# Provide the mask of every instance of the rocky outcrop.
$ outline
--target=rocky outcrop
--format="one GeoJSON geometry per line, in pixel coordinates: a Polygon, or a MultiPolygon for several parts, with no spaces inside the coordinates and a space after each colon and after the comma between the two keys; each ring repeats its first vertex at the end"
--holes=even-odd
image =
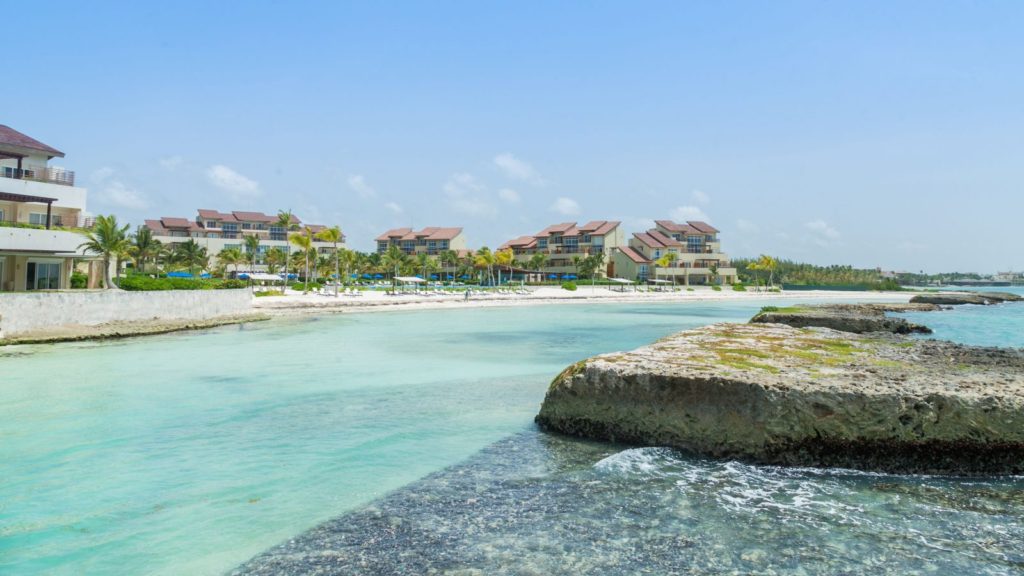
{"type": "Polygon", "coordinates": [[[966,292],[962,293],[950,293],[918,294],[911,298],[910,303],[934,304],[947,306],[968,304],[983,305],[997,304],[1004,302],[1014,302],[1022,300],[1020,296],[1012,293],[994,292],[966,292]]]}
{"type": "Polygon", "coordinates": [[[912,340],[890,335],[858,335],[827,329],[760,324],[721,324],[684,332],[627,353],[604,354],[570,366],[552,382],[536,421],[545,429],[581,437],[656,446],[669,446],[721,458],[733,458],[771,464],[849,467],[897,472],[972,474],[1024,473],[1024,350],[977,348],[930,340],[912,340]]]}
{"type": "Polygon", "coordinates": [[[781,308],[768,306],[750,320],[754,323],[784,324],[795,327],[824,327],[846,332],[856,333],[885,332],[900,334],[921,333],[932,333],[931,328],[910,322],[902,318],[887,316],[886,312],[927,311],[938,309],[936,304],[828,304],[826,305],[811,305],[781,308]]]}

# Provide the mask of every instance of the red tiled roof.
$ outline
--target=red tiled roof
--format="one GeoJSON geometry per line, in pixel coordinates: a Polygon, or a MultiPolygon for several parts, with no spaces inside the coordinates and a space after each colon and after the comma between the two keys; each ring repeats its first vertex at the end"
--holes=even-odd
{"type": "Polygon", "coordinates": [[[325,225],[307,224],[304,226],[309,229],[312,234],[316,234],[327,228],[325,225]]]}
{"type": "MultiPolygon", "coordinates": [[[[232,211],[232,215],[238,220],[244,222],[255,222],[272,223],[277,221],[277,217],[267,215],[261,212],[241,211],[232,211]]],[[[297,223],[297,219],[293,216],[293,223],[297,223]]]]}
{"type": "Polygon", "coordinates": [[[668,236],[661,232],[656,229],[647,230],[647,234],[663,244],[665,246],[669,247],[678,246],[682,246],[682,243],[669,236],[668,236]]]}
{"type": "Polygon", "coordinates": [[[228,213],[222,213],[216,210],[203,209],[199,209],[198,214],[202,219],[221,220],[232,222],[236,220],[233,215],[228,213]]]}
{"type": "Polygon", "coordinates": [[[719,231],[710,225],[702,221],[688,221],[687,223],[693,228],[699,232],[707,234],[711,234],[719,232],[719,231]]]}
{"type": "Polygon", "coordinates": [[[463,232],[461,227],[426,227],[417,232],[409,228],[399,228],[389,230],[376,238],[377,241],[386,241],[390,239],[410,240],[414,240],[422,238],[428,240],[452,240],[463,232]]]}
{"type": "Polygon", "coordinates": [[[549,236],[553,233],[562,233],[571,228],[575,226],[575,222],[566,222],[568,223],[563,223],[552,225],[546,228],[537,234],[536,235],[537,238],[549,236]]]}
{"type": "Polygon", "coordinates": [[[618,249],[632,261],[639,264],[650,263],[650,261],[640,253],[633,248],[628,246],[623,246],[618,249]]]}
{"type": "Polygon", "coordinates": [[[166,228],[193,228],[194,223],[185,218],[171,217],[161,217],[160,220],[161,224],[166,228]]]}
{"type": "Polygon", "coordinates": [[[641,232],[639,233],[634,233],[634,237],[642,243],[652,248],[662,248],[666,246],[655,238],[649,234],[645,232],[641,232]]]}
{"type": "Polygon", "coordinates": [[[51,157],[65,157],[64,153],[56,149],[15,130],[5,125],[0,125],[0,147],[8,147],[25,150],[43,152],[51,157]]]}
{"type": "Polygon", "coordinates": [[[145,226],[154,232],[161,232],[166,230],[159,220],[154,220],[147,219],[145,222],[145,226]]]}
{"type": "Polygon", "coordinates": [[[591,232],[591,235],[598,236],[606,235],[611,232],[620,225],[620,221],[606,221],[595,230],[591,232]]]}
{"type": "Polygon", "coordinates": [[[398,228],[389,230],[377,237],[375,240],[380,241],[386,241],[392,238],[399,238],[411,232],[411,228],[398,228]]]}
{"type": "Polygon", "coordinates": [[[513,248],[527,248],[536,243],[536,238],[532,236],[524,235],[508,241],[501,245],[498,249],[513,248]]]}

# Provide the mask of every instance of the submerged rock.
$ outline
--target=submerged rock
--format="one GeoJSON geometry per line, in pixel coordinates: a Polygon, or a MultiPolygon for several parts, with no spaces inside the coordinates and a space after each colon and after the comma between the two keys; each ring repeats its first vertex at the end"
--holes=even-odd
{"type": "Polygon", "coordinates": [[[922,333],[932,333],[931,329],[926,326],[910,322],[905,319],[887,316],[885,312],[927,311],[939,309],[935,304],[828,304],[790,307],[783,308],[766,307],[750,321],[755,323],[785,324],[794,327],[824,327],[851,333],[888,332],[899,334],[922,333]]]}
{"type": "Polygon", "coordinates": [[[843,467],[899,472],[958,474],[1024,473],[1024,350],[979,348],[932,340],[915,341],[889,335],[858,335],[827,329],[760,324],[721,324],[683,332],[631,352],[600,355],[569,367],[553,381],[536,420],[544,429],[589,438],[655,446],[670,446],[711,456],[774,464],[843,467]]]}

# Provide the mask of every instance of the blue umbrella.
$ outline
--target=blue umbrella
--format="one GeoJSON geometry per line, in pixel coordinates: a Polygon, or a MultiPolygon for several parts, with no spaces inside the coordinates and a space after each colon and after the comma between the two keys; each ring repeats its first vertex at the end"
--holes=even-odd
{"type": "Polygon", "coordinates": [[[460,277],[462,279],[469,279],[470,277],[469,275],[465,275],[465,274],[460,277]]]}
{"type": "Polygon", "coordinates": [[[357,274],[350,274],[350,277],[354,279],[359,277],[359,275],[357,274]]]}
{"type": "Polygon", "coordinates": [[[383,275],[379,274],[375,274],[374,277],[375,279],[379,279],[383,278],[383,275]]]}
{"type": "Polygon", "coordinates": [[[245,280],[249,278],[249,274],[245,273],[241,273],[237,275],[239,280],[240,279],[245,280]]]}
{"type": "Polygon", "coordinates": [[[432,280],[436,280],[438,279],[438,275],[436,274],[431,274],[430,277],[432,280]]]}
{"type": "Polygon", "coordinates": [[[550,274],[548,278],[551,279],[557,279],[557,275],[553,274],[550,274]]]}
{"type": "Polygon", "coordinates": [[[371,274],[365,273],[363,275],[363,278],[368,279],[372,278],[371,274]]]}
{"type": "Polygon", "coordinates": [[[169,272],[166,277],[173,278],[191,278],[194,276],[190,273],[186,272],[169,272]]]}

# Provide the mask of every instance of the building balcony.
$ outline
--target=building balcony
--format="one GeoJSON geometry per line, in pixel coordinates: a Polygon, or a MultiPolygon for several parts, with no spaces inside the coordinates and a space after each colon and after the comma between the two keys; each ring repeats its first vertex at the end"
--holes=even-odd
{"type": "Polygon", "coordinates": [[[75,172],[57,167],[43,167],[25,167],[21,169],[10,167],[0,167],[0,177],[40,182],[68,186],[75,186],[75,172]]]}

